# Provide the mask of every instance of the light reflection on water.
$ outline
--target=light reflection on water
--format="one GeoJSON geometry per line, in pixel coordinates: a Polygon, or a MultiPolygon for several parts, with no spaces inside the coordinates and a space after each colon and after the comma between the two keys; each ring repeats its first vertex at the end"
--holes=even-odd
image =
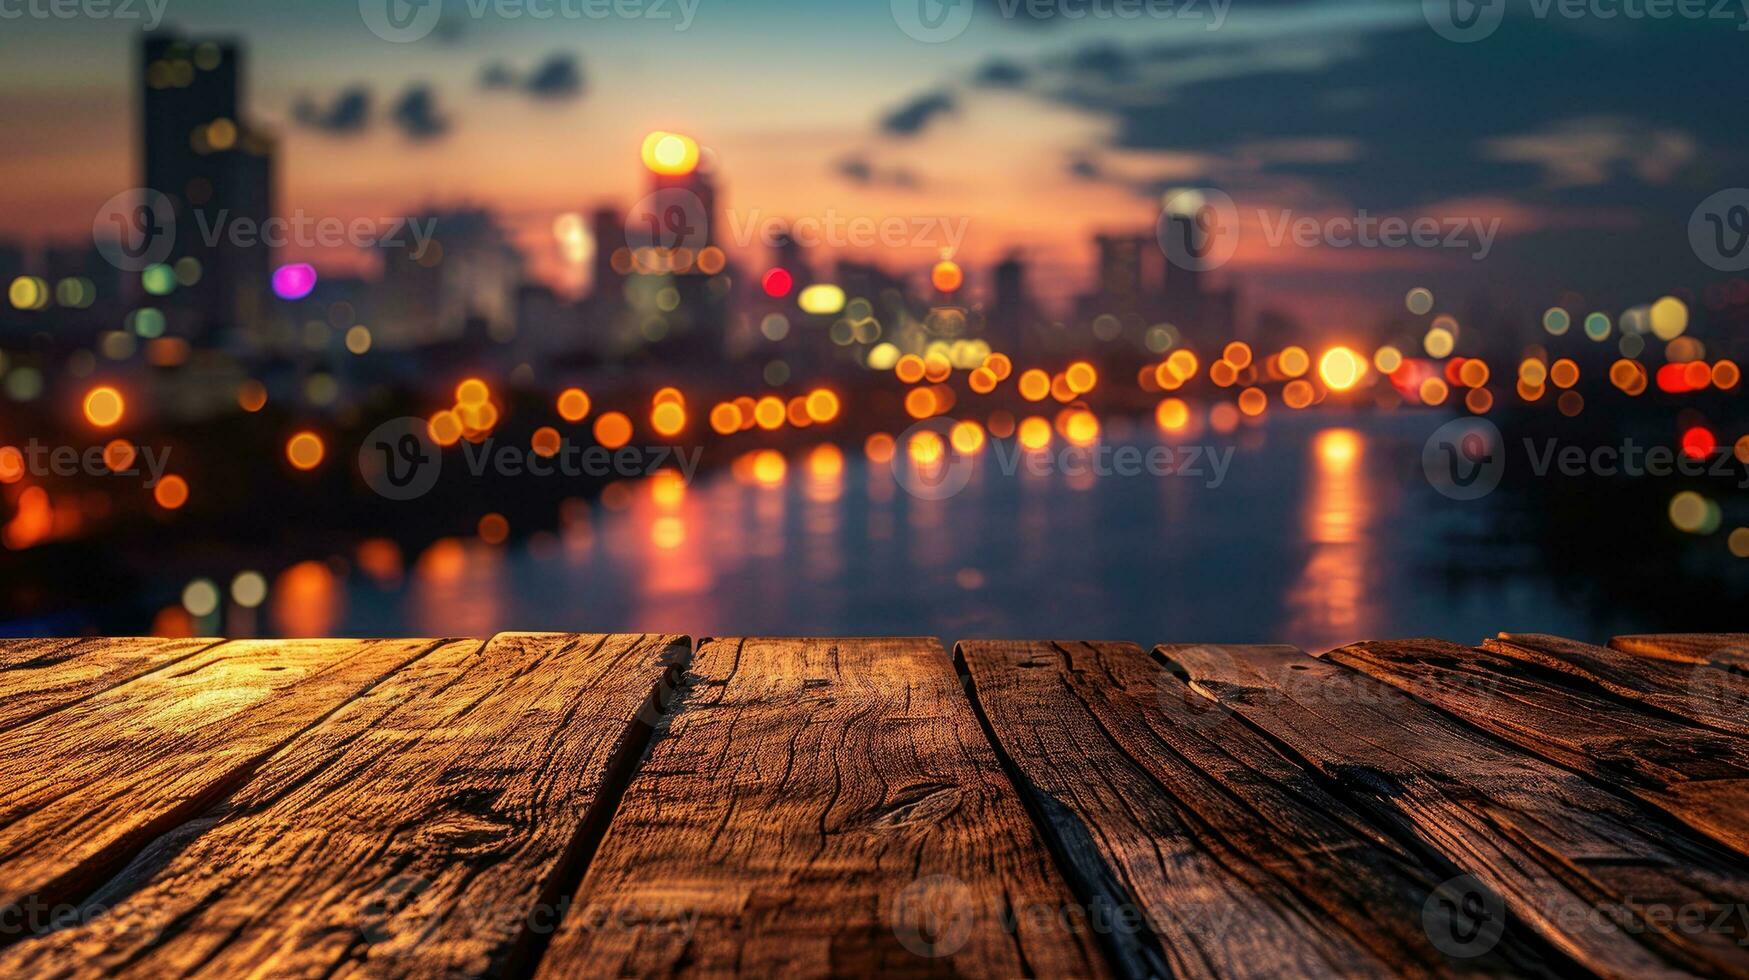
{"type": "MultiPolygon", "coordinates": [[[[508,549],[444,541],[416,559],[404,588],[383,588],[358,575],[349,580],[345,601],[330,602],[332,633],[356,635],[486,635],[497,630],[662,631],[707,635],[936,635],[948,640],[982,636],[1133,640],[1139,642],[1289,642],[1317,651],[1358,639],[1429,635],[1474,642],[1501,629],[1591,635],[1598,629],[1563,607],[1551,586],[1529,576],[1487,578],[1454,594],[1439,569],[1446,530],[1485,531],[1484,503],[1447,502],[1418,481],[1421,443],[1441,418],[1305,416],[1277,420],[1233,436],[1203,435],[1185,442],[1236,449],[1219,486],[1206,462],[1199,476],[1078,476],[1021,470],[1006,476],[989,449],[963,491],[941,500],[920,499],[898,486],[890,467],[828,445],[707,475],[690,488],[669,477],[642,481],[615,510],[597,502],[568,508],[561,530],[508,549]]],[[[1109,443],[1157,446],[1154,430],[1112,425],[1109,443]]]]}

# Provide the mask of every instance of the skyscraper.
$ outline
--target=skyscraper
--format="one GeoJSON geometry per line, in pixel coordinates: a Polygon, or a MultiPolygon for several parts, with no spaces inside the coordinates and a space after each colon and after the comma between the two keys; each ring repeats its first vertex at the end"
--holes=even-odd
{"type": "Polygon", "coordinates": [[[168,33],[149,33],[140,46],[142,185],[167,196],[175,211],[175,246],[166,263],[190,258],[198,262],[198,278],[160,300],[175,332],[212,340],[217,332],[256,327],[265,313],[272,263],[271,249],[257,235],[244,238],[252,244],[238,245],[229,233],[246,221],[258,229],[273,213],[273,140],[245,119],[242,95],[243,65],[241,50],[235,43],[184,38],[168,33]]]}

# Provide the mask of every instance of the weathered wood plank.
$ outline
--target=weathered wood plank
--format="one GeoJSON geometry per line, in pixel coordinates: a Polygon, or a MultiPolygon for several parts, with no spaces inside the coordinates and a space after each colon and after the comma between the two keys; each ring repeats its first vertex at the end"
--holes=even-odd
{"type": "Polygon", "coordinates": [[[1446,716],[1388,684],[1322,659],[1268,649],[1242,658],[1195,647],[1162,647],[1158,652],[1186,671],[1196,688],[1242,715],[1345,790],[1350,800],[1466,871],[1503,898],[1507,909],[1558,948],[1597,974],[1614,977],[1670,976],[1688,972],[1749,977],[1749,935],[1736,912],[1749,902],[1749,875],[1734,856],[1651,823],[1637,807],[1564,769],[1521,752],[1446,716]]]}
{"type": "Polygon", "coordinates": [[[688,647],[680,637],[502,634],[483,646],[477,641],[453,641],[420,658],[289,743],[228,798],[161,839],[88,903],[105,911],[86,922],[15,946],[0,955],[0,974],[20,976],[334,976],[356,971],[380,977],[499,975],[527,956],[558,915],[563,889],[581,873],[576,865],[606,823],[609,808],[646,744],[653,696],[670,685],[688,647]]]}
{"type": "Polygon", "coordinates": [[[0,669],[0,731],[43,717],[108,688],[176,662],[222,642],[216,639],[93,638],[66,642],[45,650],[41,647],[21,648],[5,642],[0,658],[7,661],[6,669],[0,669]]]}
{"type": "Polygon", "coordinates": [[[1619,636],[1612,639],[1609,644],[1612,648],[1641,656],[1692,663],[1710,663],[1741,670],[1749,669],[1749,633],[1726,633],[1698,634],[1652,634],[1619,636]]]}
{"type": "Polygon", "coordinates": [[[1734,734],[1720,732],[1659,713],[1640,711],[1601,692],[1589,693],[1532,677],[1521,662],[1433,639],[1356,644],[1329,652],[1327,657],[1399,688],[1507,742],[1649,804],[1735,852],[1749,856],[1749,744],[1734,734]]]}
{"type": "Polygon", "coordinates": [[[960,974],[978,976],[1095,976],[1107,972],[1094,941],[1070,914],[1074,903],[979,727],[948,657],[934,639],[804,640],[706,640],[695,656],[691,692],[627,791],[570,909],[540,963],[540,977],[745,974],[767,976],[960,974]]]}
{"type": "Polygon", "coordinates": [[[1552,636],[1533,634],[1503,634],[1497,639],[1484,641],[1483,647],[1500,655],[1570,675],[1621,697],[1718,729],[1749,736],[1749,676],[1711,663],[1685,663],[1647,657],[1552,636]]]}
{"type": "MultiPolygon", "coordinates": [[[[971,674],[974,695],[1004,752],[1021,774],[1017,782],[1081,881],[1095,883],[1105,904],[1139,911],[1167,966],[1155,975],[1180,977],[1519,975],[1536,970],[1539,959],[1514,940],[1476,959],[1453,959],[1434,945],[1422,915],[1439,884],[1457,872],[1432,870],[1324,789],[1304,767],[1289,760],[1241,720],[1200,696],[1133,644],[981,642],[960,643],[957,655],[971,674]]],[[[1462,932],[1475,923],[1443,925],[1462,932]]]]}
{"type": "Polygon", "coordinates": [[[5,671],[17,665],[46,657],[51,657],[61,651],[76,646],[82,642],[82,638],[19,638],[0,640],[0,671],[5,671]]]}
{"type": "Polygon", "coordinates": [[[93,696],[52,715],[0,733],[0,908],[15,908],[26,902],[57,904],[78,899],[111,875],[150,839],[194,815],[240,784],[270,752],[434,645],[430,640],[406,641],[239,641],[226,643],[93,696]]]}

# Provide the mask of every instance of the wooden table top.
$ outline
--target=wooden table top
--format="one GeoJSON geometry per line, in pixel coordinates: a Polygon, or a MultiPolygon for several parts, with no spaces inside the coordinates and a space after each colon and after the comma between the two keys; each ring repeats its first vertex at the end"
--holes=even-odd
{"type": "Polygon", "coordinates": [[[1749,635],[1621,636],[1604,648],[1542,635],[1503,635],[1474,649],[1433,640],[1362,643],[1315,658],[1291,647],[968,640],[947,651],[936,639],[706,639],[651,635],[502,634],[489,640],[0,640],[0,976],[451,976],[792,975],[1137,976],[1749,976],[1749,635]]]}

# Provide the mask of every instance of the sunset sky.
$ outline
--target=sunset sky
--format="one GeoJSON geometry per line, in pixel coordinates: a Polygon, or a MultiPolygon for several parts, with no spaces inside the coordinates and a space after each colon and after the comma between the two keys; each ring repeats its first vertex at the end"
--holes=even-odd
{"type": "MultiPolygon", "coordinates": [[[[1715,190],[1749,183],[1739,77],[1749,46],[1740,11],[1735,23],[1540,19],[1517,7],[1489,40],[1457,45],[1431,31],[1416,1],[1233,2],[1216,31],[1206,2],[1177,19],[1029,21],[1003,17],[1004,0],[985,2],[963,34],[943,44],[923,44],[902,32],[886,0],[698,0],[692,24],[679,31],[680,0],[660,0],[665,19],[534,19],[470,15],[469,0],[448,0],[443,27],[417,43],[389,44],[366,29],[357,0],[270,4],[169,0],[165,24],[193,35],[233,35],[245,42],[251,115],[280,136],[279,210],[319,216],[392,218],[434,205],[477,203],[496,209],[547,272],[556,258],[549,230],[556,216],[609,202],[627,206],[644,193],[637,146],[650,129],[686,131],[716,154],[726,207],[743,223],[761,216],[965,217],[963,260],[973,271],[1017,247],[1033,259],[1043,294],[1059,297],[1086,286],[1095,230],[1151,230],[1162,190],[1182,185],[1217,185],[1237,200],[1245,234],[1231,266],[1253,304],[1282,303],[1313,324],[1332,324],[1389,306],[1411,284],[1544,306],[1569,288],[1604,307],[1710,278],[1687,246],[1687,217],[1715,190]],[[1256,213],[1445,215],[1501,220],[1499,239],[1484,262],[1457,251],[1270,247],[1256,213]]],[[[0,237],[37,243],[86,235],[98,204],[133,184],[135,21],[15,21],[0,25],[0,108],[9,144],[0,162],[0,237]]],[[[938,244],[873,257],[896,267],[927,264],[938,244]]],[[[340,269],[346,256],[314,256],[340,269]]]]}

